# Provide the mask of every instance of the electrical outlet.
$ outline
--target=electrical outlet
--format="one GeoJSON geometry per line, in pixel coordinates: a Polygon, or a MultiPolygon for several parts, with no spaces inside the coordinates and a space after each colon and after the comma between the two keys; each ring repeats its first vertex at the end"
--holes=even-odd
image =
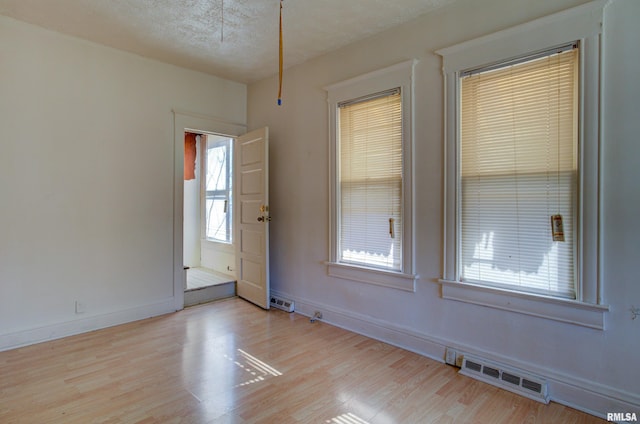
{"type": "Polygon", "coordinates": [[[448,347],[446,348],[445,357],[445,363],[450,365],[457,366],[457,351],[452,348],[448,347]]]}
{"type": "Polygon", "coordinates": [[[79,301],[76,301],[75,304],[75,313],[77,314],[81,314],[86,312],[86,308],[84,303],[79,301]]]}

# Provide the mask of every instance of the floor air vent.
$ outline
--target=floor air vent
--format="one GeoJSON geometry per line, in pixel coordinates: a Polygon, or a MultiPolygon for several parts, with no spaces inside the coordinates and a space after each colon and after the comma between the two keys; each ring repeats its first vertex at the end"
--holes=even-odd
{"type": "Polygon", "coordinates": [[[482,365],[476,362],[474,362],[471,360],[466,360],[463,365],[464,367],[472,371],[480,373],[482,369],[482,365]]]}
{"type": "Polygon", "coordinates": [[[513,392],[546,404],[549,400],[547,387],[547,383],[541,378],[535,377],[522,371],[504,366],[482,359],[468,355],[464,355],[460,373],[473,378],[513,392]]]}
{"type": "Polygon", "coordinates": [[[270,299],[270,305],[273,307],[283,310],[287,312],[293,312],[294,310],[294,302],[290,300],[283,299],[275,296],[271,296],[270,299]]]}

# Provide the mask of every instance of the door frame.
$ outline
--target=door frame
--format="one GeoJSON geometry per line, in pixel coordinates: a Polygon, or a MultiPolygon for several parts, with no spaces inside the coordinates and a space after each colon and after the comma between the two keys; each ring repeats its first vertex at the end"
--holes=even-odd
{"type": "Polygon", "coordinates": [[[184,308],[184,284],[185,278],[183,253],[184,221],[183,211],[184,205],[184,135],[185,131],[197,133],[209,133],[236,138],[246,132],[246,125],[228,122],[209,116],[173,108],[174,122],[174,176],[173,199],[173,287],[174,307],[176,311],[184,308]]]}

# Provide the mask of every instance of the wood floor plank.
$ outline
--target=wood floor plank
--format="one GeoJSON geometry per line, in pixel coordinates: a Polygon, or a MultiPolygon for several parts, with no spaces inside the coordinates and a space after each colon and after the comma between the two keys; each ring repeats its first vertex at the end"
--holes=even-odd
{"type": "Polygon", "coordinates": [[[0,423],[102,423],[106,424],[153,423],[272,423],[387,424],[416,423],[595,423],[603,420],[557,404],[544,405],[457,374],[457,369],[372,339],[319,322],[313,324],[305,317],[276,310],[264,311],[239,299],[230,299],[186,309],[176,313],[0,353],[0,423]]]}

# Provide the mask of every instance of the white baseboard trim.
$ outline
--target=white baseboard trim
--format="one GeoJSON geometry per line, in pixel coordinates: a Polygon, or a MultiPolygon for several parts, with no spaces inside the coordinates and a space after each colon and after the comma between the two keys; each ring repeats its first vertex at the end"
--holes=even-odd
{"type": "Polygon", "coordinates": [[[29,329],[12,333],[0,335],[0,351],[8,350],[65,337],[92,331],[113,326],[169,313],[176,311],[174,298],[171,298],[166,300],[125,310],[81,318],[71,321],[53,324],[36,328],[29,329]]]}
{"type": "Polygon", "coordinates": [[[291,294],[272,290],[274,295],[294,300],[296,307],[295,312],[311,318],[316,311],[321,311],[323,315],[322,321],[335,326],[390,344],[444,363],[445,351],[446,347],[452,347],[461,352],[471,354],[527,371],[545,378],[548,382],[551,401],[606,419],[606,412],[636,412],[640,410],[640,395],[624,392],[612,387],[589,381],[552,370],[547,369],[493,352],[486,351],[453,341],[427,335],[396,325],[392,323],[298,297],[291,294]]]}
{"type": "Polygon", "coordinates": [[[321,320],[337,327],[357,333],[404,349],[427,357],[443,363],[445,345],[432,340],[410,330],[399,327],[377,319],[311,301],[272,290],[273,295],[293,300],[295,304],[295,312],[305,316],[312,317],[316,310],[322,311],[323,316],[321,320]]]}

